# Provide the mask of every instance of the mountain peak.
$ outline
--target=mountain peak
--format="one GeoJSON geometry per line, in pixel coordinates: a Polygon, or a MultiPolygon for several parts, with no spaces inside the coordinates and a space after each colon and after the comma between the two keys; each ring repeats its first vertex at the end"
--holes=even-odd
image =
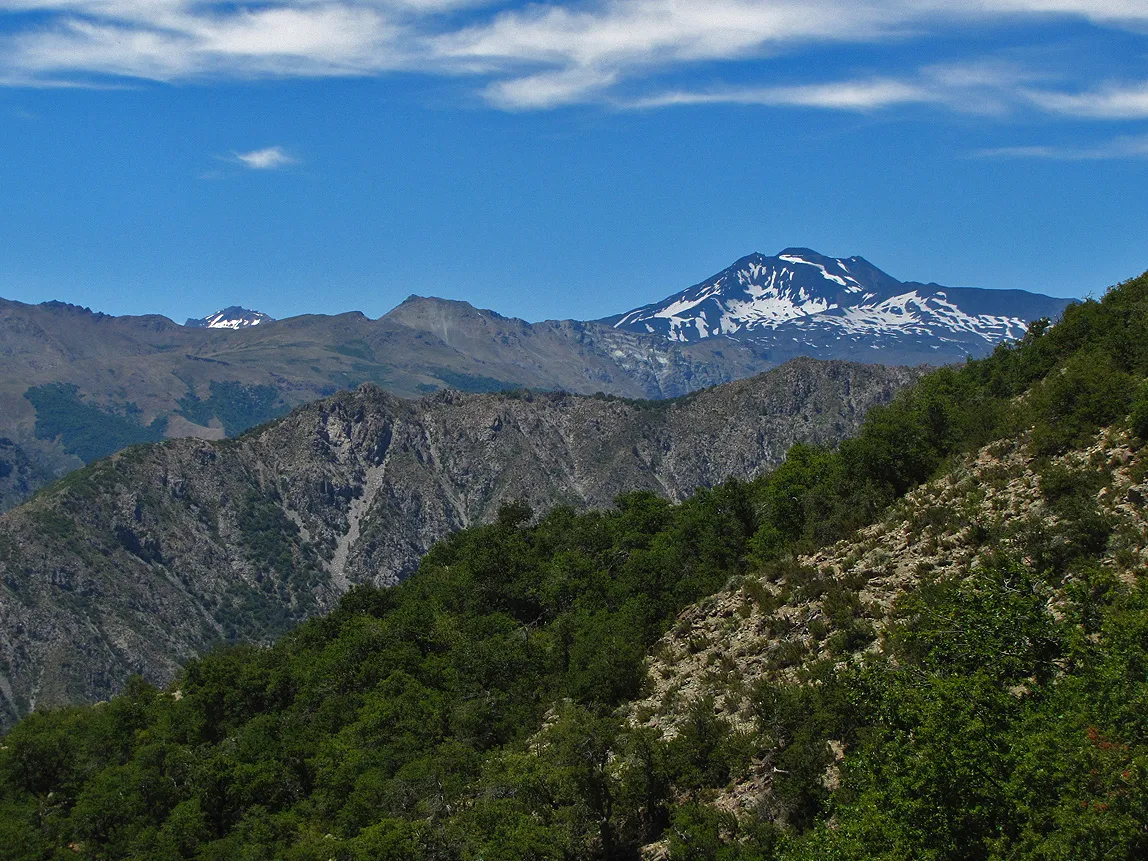
{"type": "Polygon", "coordinates": [[[772,258],[758,253],[745,256],[712,277],[666,299],[608,319],[615,327],[637,332],[659,334],[677,341],[694,341],[723,335],[775,349],[799,347],[808,355],[858,355],[857,349],[878,360],[869,350],[902,349],[909,343],[917,355],[958,343],[966,355],[982,354],[999,341],[1023,336],[1029,321],[1043,316],[1056,317],[1069,301],[1020,291],[994,291],[900,282],[861,257],[832,258],[806,247],[789,246],[772,258]]]}
{"type": "Polygon", "coordinates": [[[448,299],[437,297],[426,297],[412,294],[381,318],[416,328],[425,328],[432,325],[436,330],[446,323],[458,323],[464,320],[488,320],[501,321],[510,319],[492,310],[479,308],[464,300],[448,299]]]}
{"type": "Polygon", "coordinates": [[[836,258],[829,258],[812,249],[805,247],[787,247],[779,252],[777,257],[783,259],[790,257],[797,258],[809,262],[817,262],[832,261],[836,258]]]}
{"type": "Polygon", "coordinates": [[[261,312],[237,306],[230,306],[203,318],[187,320],[184,325],[190,328],[217,328],[236,329],[253,327],[266,322],[272,322],[274,318],[261,312]]]}

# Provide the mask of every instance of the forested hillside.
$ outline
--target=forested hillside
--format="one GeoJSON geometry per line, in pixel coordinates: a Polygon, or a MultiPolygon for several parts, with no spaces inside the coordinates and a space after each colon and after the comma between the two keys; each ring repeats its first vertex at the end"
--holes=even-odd
{"type": "Polygon", "coordinates": [[[1068,310],[1057,327],[1035,323],[1023,341],[965,366],[935,371],[868,416],[857,436],[832,449],[798,445],[771,475],[716,487],[675,505],[643,492],[624,496],[608,511],[579,514],[562,507],[534,522],[525,506],[505,506],[493,524],[469,528],[434,546],[411,579],[392,589],[355,588],[328,616],[307,622],[269,648],[232,647],[193,662],[167,691],[138,681],[105,705],[33,714],[10,731],[0,751],[0,858],[625,859],[1134,859],[1148,855],[1148,593],[1143,575],[1148,460],[1148,278],[1147,274],[1068,310]]]}

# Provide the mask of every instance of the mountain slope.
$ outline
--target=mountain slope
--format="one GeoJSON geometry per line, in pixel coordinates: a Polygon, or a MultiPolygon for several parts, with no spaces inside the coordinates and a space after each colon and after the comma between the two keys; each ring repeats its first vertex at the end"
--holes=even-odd
{"type": "MultiPolygon", "coordinates": [[[[1084,445],[1051,458],[1035,456],[1028,439],[998,441],[958,460],[942,476],[907,493],[876,522],[827,547],[767,566],[681,614],[680,624],[655,647],[648,665],[649,693],[631,707],[634,714],[645,713],[648,725],[672,736],[687,718],[690,703],[712,697],[722,718],[736,725],[750,717],[749,691],[757,684],[790,682],[800,674],[794,668],[841,656],[844,637],[864,629],[864,645],[873,645],[895,625],[899,601],[925,584],[941,580],[965,580],[1004,556],[1026,560],[1058,577],[1085,559],[1119,575],[1126,585],[1136,585],[1148,556],[1148,518],[1141,501],[1148,497],[1148,452],[1139,440],[1122,428],[1108,428],[1084,445]],[[857,587],[851,615],[834,606],[838,585],[850,581],[857,587]],[[736,670],[723,678],[704,672],[724,656],[736,670]]],[[[736,799],[747,810],[760,800],[745,792],[736,799]]]]}
{"type": "Polygon", "coordinates": [[[42,480],[33,469],[25,452],[11,440],[0,437],[0,512],[11,507],[31,494],[34,489],[40,485],[42,480]]]}
{"type": "Polygon", "coordinates": [[[673,499],[732,478],[746,479],[779,462],[793,442],[829,444],[851,433],[871,406],[885,402],[918,371],[802,360],[753,378],[668,402],[635,402],[557,394],[473,395],[445,392],[417,401],[403,400],[370,385],[297,410],[284,419],[227,442],[181,440],[134,448],[73,474],[0,520],[0,660],[6,662],[0,685],[6,721],[35,707],[103,698],[134,671],[160,682],[170,678],[178,665],[220,638],[256,640],[331,606],[353,583],[390,584],[409,573],[433,542],[457,529],[492,519],[503,502],[522,500],[543,511],[556,505],[605,506],[624,491],[643,490],[673,499]]]}
{"type": "Polygon", "coordinates": [[[746,257],[709,279],[661,301],[605,320],[626,331],[656,333],[679,342],[698,342],[710,337],[728,336],[789,355],[798,350],[824,357],[857,359],[870,355],[886,363],[951,362],[968,355],[984,355],[999,341],[1022,337],[1030,321],[1044,317],[1056,320],[1069,301],[1016,290],[996,291],[897,281],[862,258],[833,259],[804,248],[788,248],[772,258],[758,253],[746,257]]]}
{"type": "Polygon", "coordinates": [[[1142,809],[1143,778],[1127,767],[1143,751],[1142,719],[1131,716],[1145,690],[1136,655],[1126,664],[1129,631],[1144,632],[1148,527],[1143,501],[1148,493],[1148,449],[1124,428],[1110,428],[1062,455],[1036,457],[1028,436],[987,446],[901,499],[876,523],[820,551],[775,561],[680,614],[674,627],[650,650],[644,695],[626,709],[631,722],[670,740],[692,732],[699,704],[706,704],[711,735],[736,746],[740,734],[758,739],[758,750],[704,797],[710,820],[680,843],[705,843],[708,829],[723,829],[723,841],[745,840],[763,818],[807,835],[785,858],[833,857],[828,847],[852,846],[851,857],[883,857],[873,850],[893,833],[902,833],[914,858],[943,834],[945,825],[910,818],[919,807],[952,814],[968,804],[980,821],[971,829],[1013,849],[1009,857],[1043,858],[1051,847],[1078,848],[1071,822],[1082,808],[1113,857],[1134,857],[1148,845],[1137,831],[1121,831],[1120,820],[1142,809]],[[966,770],[961,792],[950,795],[943,782],[966,770]],[[1096,748],[1120,752],[1106,763],[1095,760],[1096,748]],[[1091,769],[1091,778],[1076,780],[1071,767],[1091,769]],[[1040,801],[1029,799],[1047,776],[1040,801]],[[946,710],[938,721],[928,709],[946,710]]]}
{"type": "Polygon", "coordinates": [[[383,318],[372,321],[357,312],[335,316],[310,315],[238,329],[180,327],[164,317],[114,317],[59,303],[32,306],[0,300],[0,433],[15,440],[44,474],[60,476],[97,454],[108,455],[125,445],[160,436],[214,438],[230,435],[287,411],[291,407],[368,381],[410,398],[443,388],[492,392],[519,386],[648,398],[670,397],[754,374],[779,364],[750,346],[716,342],[699,345],[671,344],[660,338],[617,331],[600,324],[565,321],[530,324],[456,302],[412,297],[383,318]]]}
{"type": "Polygon", "coordinates": [[[236,306],[182,327],[161,316],[113,317],[56,301],[34,306],[0,300],[0,434],[16,441],[40,475],[60,477],[81,464],[130,444],[159,438],[231,436],[306,402],[367,381],[407,398],[444,388],[482,392],[524,387],[660,399],[751,376],[800,356],[906,365],[947,363],[986,353],[998,340],[1021,336],[1029,319],[1058,316],[1067,301],[1020,292],[944,288],[896,281],[859,257],[836,261],[805,249],[789,249],[774,259],[752,254],[711,279],[663,301],[605,321],[558,320],[529,323],[455,301],[413,296],[376,321],[357,313],[303,316],[277,321],[236,306]]]}

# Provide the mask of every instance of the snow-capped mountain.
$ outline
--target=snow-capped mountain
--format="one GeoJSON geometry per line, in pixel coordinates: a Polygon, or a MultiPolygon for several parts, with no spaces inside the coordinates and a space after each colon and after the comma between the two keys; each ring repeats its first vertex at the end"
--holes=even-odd
{"type": "Polygon", "coordinates": [[[963,355],[982,355],[1002,340],[1022,337],[1030,321],[1044,317],[1056,319],[1070,301],[1018,290],[987,290],[898,281],[860,257],[830,258],[806,248],[787,248],[774,257],[757,254],[747,256],[711,278],[666,299],[605,320],[620,329],[658,334],[679,342],[721,336],[815,356],[858,358],[858,348],[887,351],[907,357],[867,354],[882,361],[930,360],[950,361],[963,355]]]}
{"type": "Polygon", "coordinates": [[[200,319],[188,319],[184,326],[194,328],[237,329],[253,327],[265,322],[270,322],[275,319],[264,313],[236,306],[231,306],[200,319]]]}

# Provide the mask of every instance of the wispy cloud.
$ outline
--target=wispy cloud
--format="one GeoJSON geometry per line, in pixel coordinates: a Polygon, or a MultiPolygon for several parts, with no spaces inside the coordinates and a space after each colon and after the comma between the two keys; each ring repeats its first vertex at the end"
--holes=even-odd
{"type": "Polygon", "coordinates": [[[902,81],[881,79],[871,79],[785,87],[743,88],[701,92],[673,91],[631,102],[628,106],[640,108],[654,108],[678,105],[716,104],[730,104],[809,107],[859,111],[870,111],[895,105],[932,100],[926,91],[902,81]]]}
{"type": "Polygon", "coordinates": [[[233,155],[234,160],[248,169],[257,170],[277,170],[298,163],[298,159],[290,155],[280,146],[274,146],[243,153],[237,153],[233,155]]]}
{"type": "Polygon", "coordinates": [[[702,62],[732,61],[767,56],[804,43],[865,42],[894,36],[906,26],[901,16],[886,14],[888,4],[822,0],[816,2],[727,0],[605,0],[572,6],[540,5],[502,12],[489,21],[436,37],[432,44],[436,60],[464,69],[496,76],[498,80],[484,91],[491,101],[503,108],[542,108],[594,99],[619,82],[640,78],[651,72],[702,62]]]}
{"type": "MultiPolygon", "coordinates": [[[[587,4],[537,5],[503,11],[490,20],[439,36],[433,41],[434,57],[467,71],[496,75],[499,80],[485,91],[492,102],[503,108],[544,108],[606,97],[615,85],[691,64],[754,59],[829,44],[867,44],[904,40],[978,22],[1073,17],[1115,27],[1148,28],[1148,4],[1138,0],[979,0],[975,3],[946,0],[768,0],[601,0],[587,4]]],[[[681,91],[640,96],[629,103],[641,107],[724,102],[803,104],[853,110],[902,101],[924,101],[930,92],[943,102],[958,82],[944,82],[938,73],[927,89],[918,82],[893,82],[878,74],[879,88],[862,81],[839,84],[780,87],[775,85],[701,92],[681,91]]],[[[1000,79],[1000,69],[955,63],[952,69],[1000,79]]],[[[975,86],[983,94],[989,81],[964,80],[964,92],[975,86]]],[[[1003,100],[995,97],[990,105],[980,101],[978,109],[999,109],[1003,100]]]]}
{"type": "Polygon", "coordinates": [[[839,110],[869,110],[925,100],[952,105],[952,93],[977,92],[980,109],[999,109],[1017,101],[1054,113],[1085,117],[1144,115],[1148,96],[1134,87],[1107,91],[1083,84],[1079,94],[1040,90],[1022,93],[1015,81],[987,99],[990,83],[943,81],[939,74],[904,78],[879,69],[856,81],[830,82],[762,80],[758,87],[652,93],[646,80],[696,64],[751,60],[828,44],[873,44],[940,34],[971,24],[1073,19],[1148,33],[1148,3],[1143,0],[739,0],[577,0],[528,3],[521,0],[5,0],[0,0],[0,22],[7,15],[6,35],[0,35],[0,83],[23,85],[138,79],[166,81],[366,75],[414,72],[466,77],[490,104],[508,110],[533,110],[591,101],[646,107],[723,102],[801,105],[839,110]]]}
{"type": "Polygon", "coordinates": [[[984,0],[968,6],[980,7],[989,12],[1052,16],[1078,16],[1099,24],[1109,24],[1138,29],[1148,24],[1148,10],[1142,0],[984,0]]]}
{"type": "Polygon", "coordinates": [[[1132,84],[1109,84],[1093,90],[1077,93],[1052,92],[1035,90],[1026,92],[1027,97],[1043,110],[1053,113],[1085,118],[1123,120],[1148,118],[1148,81],[1132,84]]]}
{"type": "Polygon", "coordinates": [[[378,10],[338,4],[312,3],[301,8],[267,7],[200,15],[174,2],[161,2],[146,15],[132,3],[110,3],[119,14],[99,14],[99,10],[84,9],[83,14],[62,16],[49,28],[19,33],[9,39],[0,52],[9,67],[27,77],[48,80],[80,76],[113,76],[168,81],[208,77],[313,76],[375,73],[394,65],[396,53],[389,45],[397,34],[378,10]]]}
{"type": "Polygon", "coordinates": [[[576,68],[558,70],[493,82],[482,93],[489,103],[506,110],[516,111],[551,108],[596,99],[617,80],[617,72],[576,68]]]}
{"type": "Polygon", "coordinates": [[[1086,146],[1042,145],[1016,146],[983,149],[972,153],[975,158],[1040,159],[1063,161],[1082,161],[1128,159],[1148,159],[1148,135],[1119,137],[1099,144],[1086,146]]]}
{"type": "Polygon", "coordinates": [[[1016,103],[1024,101],[1017,93],[1018,88],[1042,80],[1043,74],[1013,64],[991,59],[977,59],[964,62],[927,65],[903,77],[873,77],[788,86],[730,88],[701,91],[672,91],[645,97],[622,104],[634,108],[658,108],[680,105],[735,104],[801,107],[866,112],[907,104],[930,104],[965,113],[1003,113],[1016,103]]]}

